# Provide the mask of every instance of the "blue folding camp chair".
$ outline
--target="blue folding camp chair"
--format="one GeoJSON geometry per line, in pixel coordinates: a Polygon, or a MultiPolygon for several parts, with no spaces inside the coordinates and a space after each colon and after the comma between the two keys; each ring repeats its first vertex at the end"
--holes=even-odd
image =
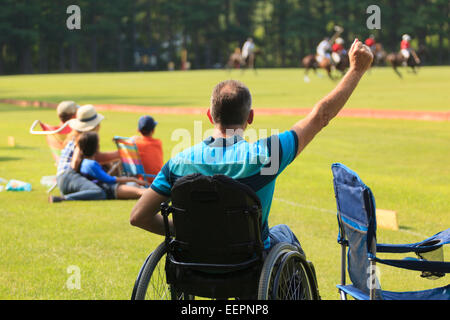
{"type": "Polygon", "coordinates": [[[399,268],[421,271],[422,277],[429,278],[441,277],[450,272],[450,262],[443,262],[443,245],[450,243],[450,228],[418,243],[396,245],[392,244],[376,244],[376,211],[375,200],[370,188],[366,186],[356,173],[342,164],[337,163],[332,165],[332,170],[334,178],[334,187],[337,206],[337,213],[339,229],[338,241],[341,245],[341,283],[338,287],[341,299],[346,300],[347,294],[358,300],[375,300],[379,299],[390,300],[450,300],[450,285],[443,287],[422,291],[406,292],[392,292],[382,290],[375,273],[376,262],[399,268]],[[376,252],[393,253],[403,253],[414,252],[418,258],[407,258],[400,260],[381,259],[376,256],[376,252]],[[346,285],[346,264],[348,260],[348,272],[352,285],[346,285]]]}

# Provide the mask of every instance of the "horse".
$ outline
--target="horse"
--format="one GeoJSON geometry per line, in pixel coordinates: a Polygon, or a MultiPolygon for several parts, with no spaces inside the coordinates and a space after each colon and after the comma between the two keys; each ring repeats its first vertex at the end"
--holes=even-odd
{"type": "Polygon", "coordinates": [[[245,59],[242,57],[241,52],[239,48],[236,48],[234,52],[230,56],[227,65],[227,69],[230,70],[234,68],[237,69],[242,69],[242,72],[244,72],[244,69],[252,69],[256,72],[255,63],[256,57],[262,54],[262,52],[260,49],[256,49],[245,59]]]}
{"type": "Polygon", "coordinates": [[[316,56],[312,54],[307,56],[302,59],[302,64],[305,69],[305,81],[309,83],[309,78],[308,74],[311,69],[317,74],[317,69],[320,68],[326,71],[328,76],[331,80],[335,80],[332,73],[333,69],[340,71],[342,75],[346,72],[349,66],[349,59],[348,54],[344,54],[340,53],[340,62],[335,65],[333,65],[330,59],[325,58],[324,57],[320,63],[317,61],[316,56]]]}
{"type": "Polygon", "coordinates": [[[230,55],[228,60],[227,67],[229,69],[235,68],[236,69],[240,69],[245,63],[242,57],[240,48],[236,48],[234,52],[230,55]]]}
{"type": "Polygon", "coordinates": [[[322,68],[326,70],[329,77],[332,78],[331,73],[331,64],[329,60],[325,58],[321,61],[323,62],[319,64],[314,54],[309,54],[311,55],[308,55],[302,59],[302,64],[305,69],[305,81],[309,81],[309,77],[308,76],[309,70],[313,70],[315,74],[317,74],[317,70],[318,68],[322,68]]]}
{"type": "Polygon", "coordinates": [[[372,66],[375,66],[382,65],[385,61],[387,54],[383,47],[381,43],[376,43],[373,49],[371,46],[371,50],[373,54],[374,58],[372,64],[372,66]]]}
{"type": "MultiPolygon", "coordinates": [[[[402,79],[402,75],[397,68],[403,66],[405,61],[405,59],[403,55],[399,52],[397,53],[391,53],[386,56],[386,62],[392,66],[396,74],[402,79]]],[[[407,67],[411,67],[414,74],[418,73],[417,72],[416,67],[420,64],[420,60],[416,60],[416,59],[413,54],[411,54],[406,62],[407,67]]]]}
{"type": "Polygon", "coordinates": [[[347,53],[341,53],[340,55],[340,59],[339,63],[336,64],[335,67],[336,70],[340,71],[342,76],[345,74],[350,65],[350,62],[349,57],[347,53]]]}

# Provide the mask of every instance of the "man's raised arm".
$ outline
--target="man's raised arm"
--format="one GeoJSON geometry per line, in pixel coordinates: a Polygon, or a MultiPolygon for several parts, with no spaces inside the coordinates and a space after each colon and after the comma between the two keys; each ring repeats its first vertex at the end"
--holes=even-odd
{"type": "Polygon", "coordinates": [[[368,47],[362,44],[359,40],[355,39],[349,52],[350,66],[349,70],[334,90],[318,102],[310,113],[306,117],[295,124],[291,129],[296,132],[298,139],[298,146],[297,155],[309,144],[318,132],[328,124],[330,120],[334,118],[343,107],[358,84],[361,78],[371,65],[373,59],[373,55],[368,47]]]}

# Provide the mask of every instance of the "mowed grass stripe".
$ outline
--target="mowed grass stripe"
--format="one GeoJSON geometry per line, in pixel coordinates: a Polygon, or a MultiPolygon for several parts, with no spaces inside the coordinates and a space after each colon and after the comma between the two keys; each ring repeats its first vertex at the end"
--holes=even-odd
{"type": "MultiPolygon", "coordinates": [[[[256,74],[250,72],[215,70],[163,72],[98,73],[9,76],[0,76],[0,99],[19,99],[58,102],[67,99],[74,100],[81,104],[115,104],[176,107],[208,107],[211,90],[220,81],[232,78],[246,82],[253,95],[253,105],[258,108],[310,108],[323,96],[333,89],[336,83],[326,78],[311,76],[311,83],[303,82],[304,69],[298,69],[262,69],[256,74]]],[[[365,76],[346,108],[367,109],[444,111],[450,111],[450,102],[445,94],[450,82],[450,67],[422,67],[417,74],[408,73],[404,70],[404,78],[400,80],[391,69],[387,68],[375,68],[365,76]]]]}

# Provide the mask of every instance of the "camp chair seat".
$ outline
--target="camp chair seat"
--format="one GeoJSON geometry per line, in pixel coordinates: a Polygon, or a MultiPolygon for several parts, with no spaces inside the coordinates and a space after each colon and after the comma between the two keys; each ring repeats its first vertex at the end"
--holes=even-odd
{"type": "MultiPolygon", "coordinates": [[[[446,300],[450,299],[450,285],[446,285],[448,286],[419,291],[403,292],[395,292],[382,290],[382,295],[384,300],[446,300]]],[[[369,295],[352,285],[337,285],[336,287],[344,292],[349,295],[358,300],[370,300],[369,295]]]]}
{"type": "Polygon", "coordinates": [[[157,175],[151,174],[147,174],[144,169],[138,150],[137,146],[132,138],[116,136],[112,139],[116,144],[118,149],[122,167],[124,175],[136,177],[141,178],[150,183],[157,175]]]}

